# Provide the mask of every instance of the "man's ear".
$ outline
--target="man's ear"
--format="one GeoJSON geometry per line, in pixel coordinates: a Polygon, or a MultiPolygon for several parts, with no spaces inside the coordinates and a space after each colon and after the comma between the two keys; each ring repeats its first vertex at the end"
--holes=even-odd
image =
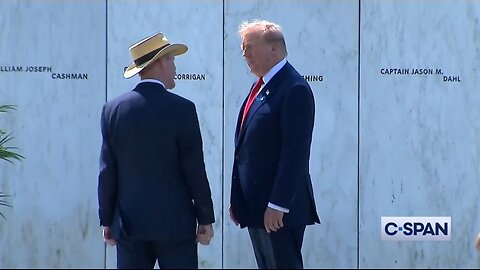
{"type": "Polygon", "coordinates": [[[157,59],[151,64],[154,65],[158,65],[163,68],[164,64],[164,62],[163,64],[164,59],[165,58],[161,57],[157,59]]]}

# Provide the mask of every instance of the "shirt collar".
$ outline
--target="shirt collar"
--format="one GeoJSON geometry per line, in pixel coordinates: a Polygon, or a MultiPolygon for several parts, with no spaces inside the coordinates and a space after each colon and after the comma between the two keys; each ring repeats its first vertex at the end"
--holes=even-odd
{"type": "Polygon", "coordinates": [[[139,82],[141,83],[148,82],[160,84],[166,89],[164,84],[160,81],[155,79],[144,79],[139,82]]]}
{"type": "Polygon", "coordinates": [[[263,77],[263,81],[265,85],[269,82],[272,78],[286,63],[286,58],[283,58],[283,59],[270,69],[263,77]]]}

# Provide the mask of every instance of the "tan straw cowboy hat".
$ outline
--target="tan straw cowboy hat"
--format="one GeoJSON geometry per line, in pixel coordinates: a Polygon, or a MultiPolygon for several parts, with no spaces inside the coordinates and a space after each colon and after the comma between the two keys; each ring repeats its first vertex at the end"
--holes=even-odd
{"type": "Polygon", "coordinates": [[[159,32],[141,40],[131,46],[130,46],[129,50],[133,59],[133,63],[125,70],[124,74],[124,78],[130,78],[135,75],[150,64],[162,56],[170,53],[175,56],[180,55],[184,53],[188,50],[187,46],[183,44],[170,44],[165,35],[159,32]]]}

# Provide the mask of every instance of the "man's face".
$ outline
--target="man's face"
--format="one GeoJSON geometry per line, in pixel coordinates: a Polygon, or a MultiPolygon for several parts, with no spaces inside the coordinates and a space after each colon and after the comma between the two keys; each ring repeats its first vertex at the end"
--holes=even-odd
{"type": "Polygon", "coordinates": [[[241,48],[244,56],[247,63],[250,68],[251,72],[258,76],[258,77],[263,76],[269,71],[271,67],[270,65],[271,59],[272,45],[263,40],[258,32],[253,29],[252,30],[245,32],[242,37],[242,41],[241,48]]]}
{"type": "Polygon", "coordinates": [[[161,62],[162,60],[163,73],[165,77],[164,80],[165,85],[166,89],[173,89],[175,86],[175,82],[174,77],[176,73],[176,67],[174,62],[175,58],[176,57],[169,55],[165,55],[167,56],[162,57],[161,62]]]}

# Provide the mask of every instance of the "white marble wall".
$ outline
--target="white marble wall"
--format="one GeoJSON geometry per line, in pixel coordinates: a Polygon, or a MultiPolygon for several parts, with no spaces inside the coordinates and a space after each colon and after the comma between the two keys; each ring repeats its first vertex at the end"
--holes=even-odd
{"type": "Polygon", "coordinates": [[[480,266],[479,254],[474,249],[474,237],[480,230],[480,170],[480,108],[479,76],[480,58],[480,1],[382,1],[361,1],[360,154],[360,205],[359,268],[472,268],[480,266]],[[443,242],[397,242],[380,240],[380,216],[452,216],[451,241],[443,242]],[[441,74],[422,75],[412,74],[412,69],[441,69],[441,74]],[[382,69],[408,68],[410,74],[382,74],[382,69]],[[458,76],[459,82],[444,81],[444,76],[458,76]]]}
{"type": "Polygon", "coordinates": [[[98,268],[104,265],[104,246],[99,228],[97,210],[96,179],[98,171],[98,151],[100,146],[99,121],[101,107],[105,100],[105,3],[93,1],[15,1],[1,0],[0,5],[0,74],[0,104],[17,104],[17,111],[7,115],[0,114],[0,126],[14,133],[15,138],[10,144],[20,148],[19,152],[27,158],[23,161],[12,164],[0,161],[0,191],[13,195],[8,199],[13,208],[0,207],[7,220],[0,219],[0,268],[98,268]],[[86,75],[86,79],[54,79],[70,73],[86,75]],[[47,67],[39,72],[29,72],[26,67],[47,67]]]}
{"type": "MultiPolygon", "coordinates": [[[[122,77],[124,68],[131,63],[131,59],[128,47],[137,41],[158,31],[163,32],[171,43],[184,43],[190,48],[186,54],[176,57],[177,75],[199,75],[202,80],[184,79],[177,79],[174,92],[193,101],[196,105],[203,141],[207,174],[212,192],[216,219],[214,226],[215,236],[209,246],[199,245],[199,268],[222,268],[222,243],[223,239],[222,226],[223,211],[222,200],[222,161],[223,119],[222,115],[223,107],[223,35],[223,1],[197,0],[175,1],[176,0],[165,1],[123,0],[123,1],[108,1],[108,61],[107,71],[108,99],[112,98],[133,88],[139,81],[138,75],[127,80],[122,77]]],[[[107,247],[107,267],[116,267],[116,253],[115,248],[107,247]]]]}
{"type": "MultiPolygon", "coordinates": [[[[311,173],[318,212],[322,221],[321,225],[309,226],[306,231],[303,249],[305,268],[347,268],[356,267],[357,231],[357,72],[358,56],[358,1],[243,1],[225,1],[225,139],[224,204],[226,208],[229,203],[231,174],[233,158],[233,145],[234,131],[239,109],[252,83],[255,79],[245,63],[240,50],[240,38],[236,31],[243,20],[264,19],[274,21],[283,27],[289,54],[287,59],[303,76],[323,76],[323,81],[310,81],[316,101],[316,117],[311,158],[311,173]]],[[[226,215],[224,229],[224,268],[257,268],[247,230],[239,230],[226,215]]]]}

